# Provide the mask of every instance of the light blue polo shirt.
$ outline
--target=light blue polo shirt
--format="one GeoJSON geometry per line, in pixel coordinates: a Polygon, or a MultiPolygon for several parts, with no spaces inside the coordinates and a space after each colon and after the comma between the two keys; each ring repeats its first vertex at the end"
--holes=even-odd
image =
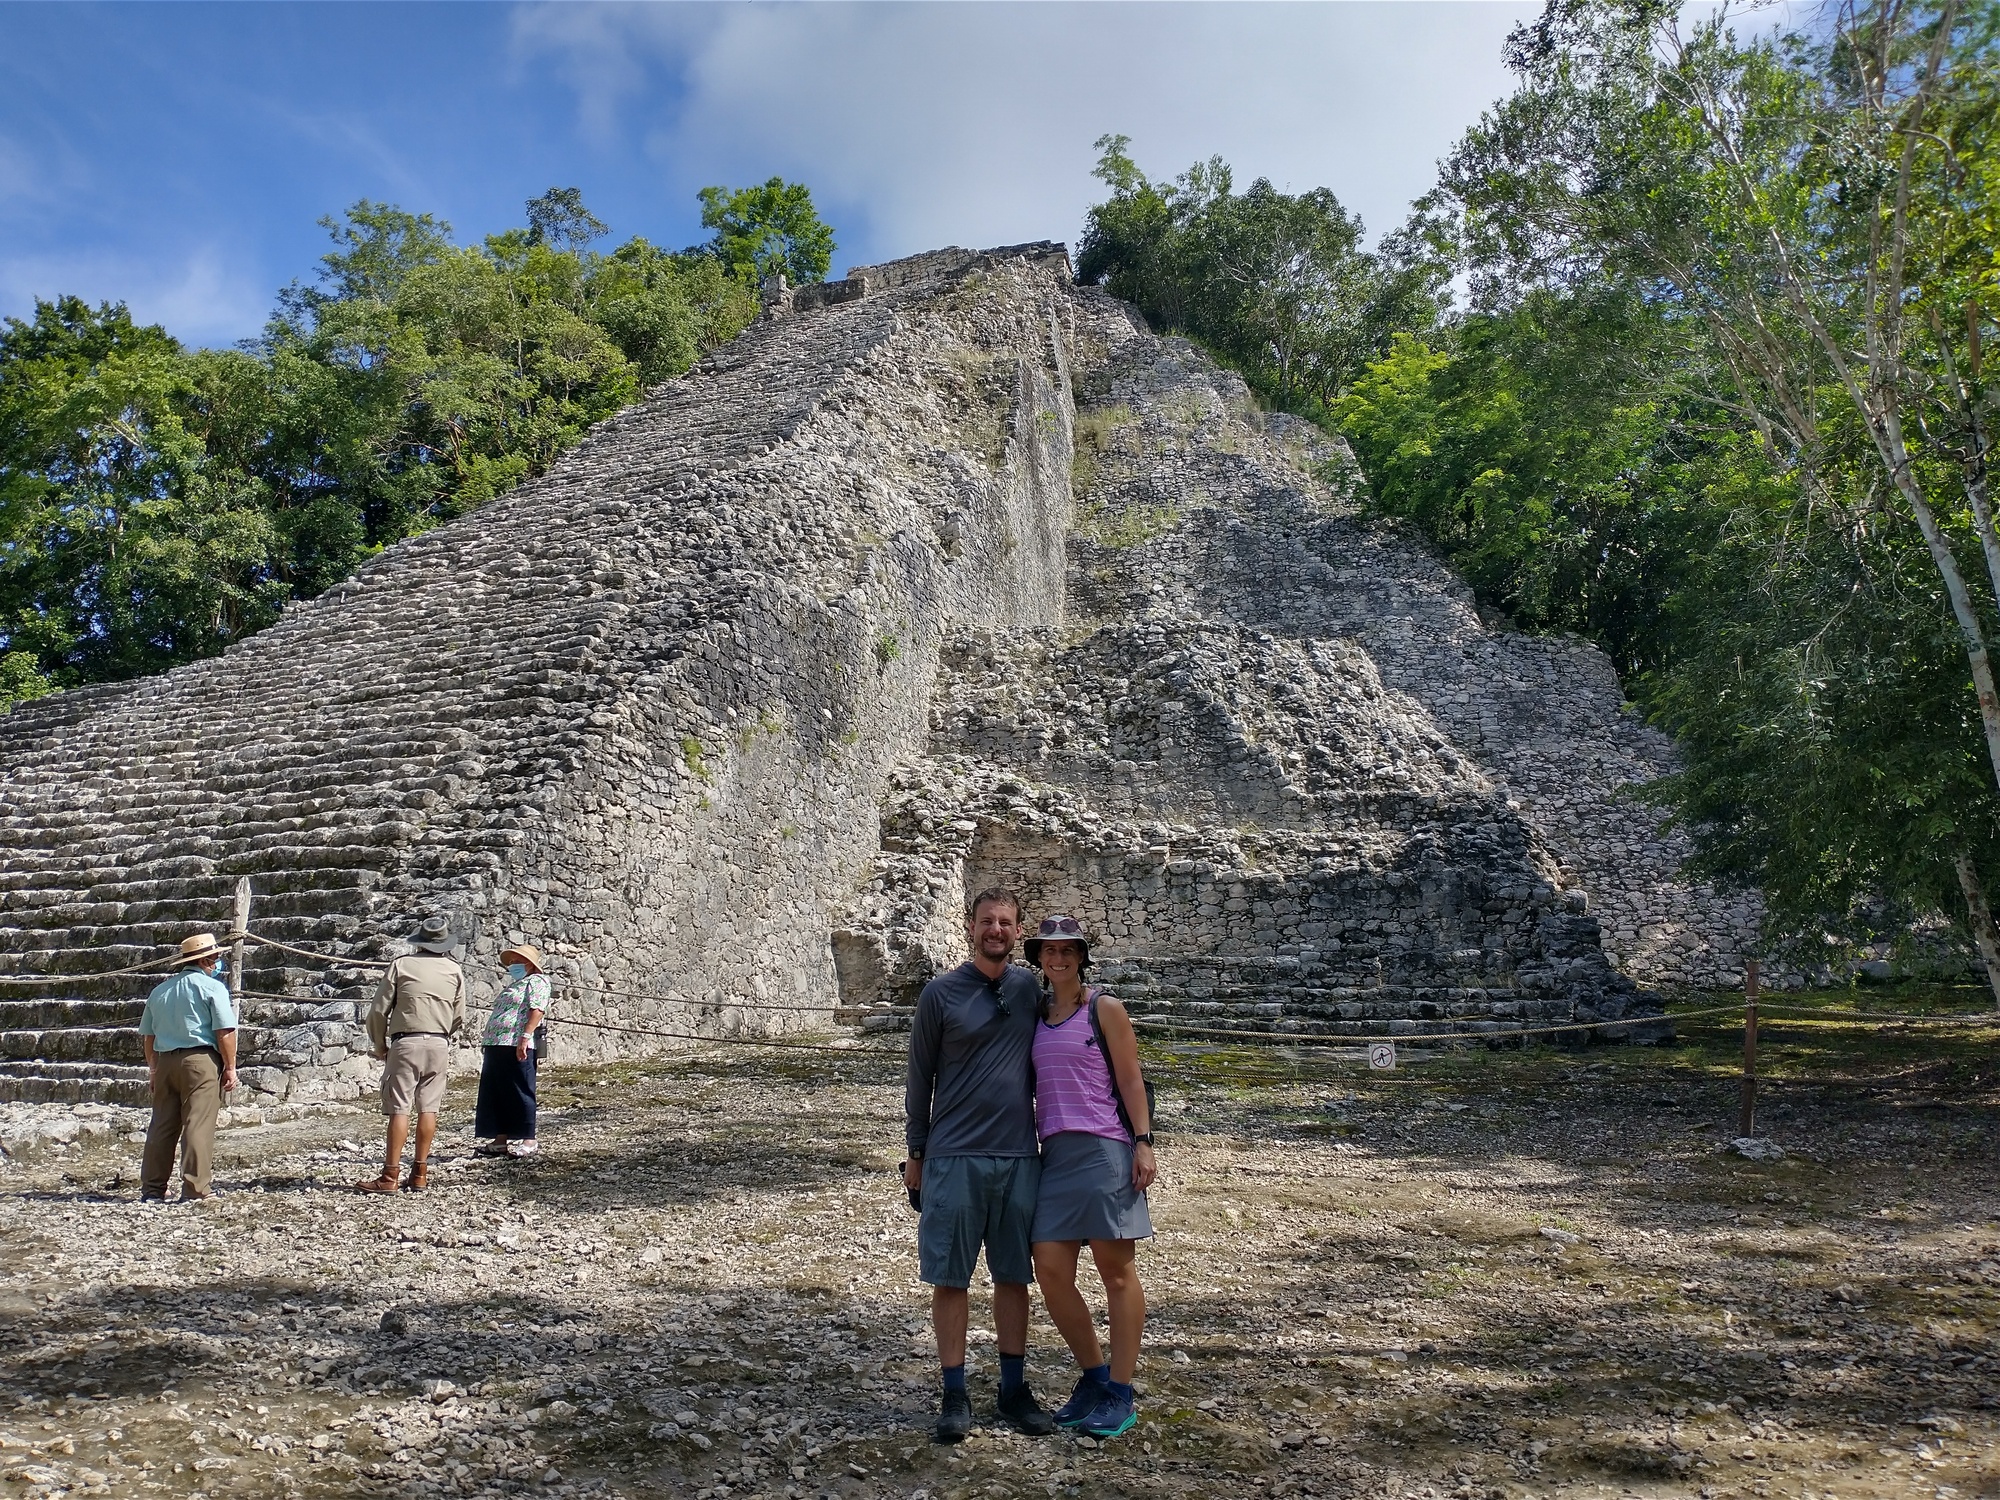
{"type": "Polygon", "coordinates": [[[234,1029],[238,1024],[225,983],[192,967],[162,982],[148,996],[139,1025],[140,1035],[154,1037],[156,1052],[216,1047],[216,1031],[234,1029]]]}

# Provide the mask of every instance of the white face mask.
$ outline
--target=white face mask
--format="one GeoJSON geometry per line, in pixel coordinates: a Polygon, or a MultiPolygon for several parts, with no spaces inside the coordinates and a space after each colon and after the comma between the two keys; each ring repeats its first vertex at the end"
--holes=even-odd
{"type": "Polygon", "coordinates": [[[527,970],[524,964],[515,963],[508,965],[507,972],[510,978],[518,980],[526,976],[527,970]]]}

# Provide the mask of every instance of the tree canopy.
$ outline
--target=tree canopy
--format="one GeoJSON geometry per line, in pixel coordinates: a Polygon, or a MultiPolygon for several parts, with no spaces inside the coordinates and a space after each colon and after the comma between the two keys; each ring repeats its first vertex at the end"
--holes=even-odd
{"type": "Polygon", "coordinates": [[[189,350],[162,328],[136,324],[124,306],[59,297],[0,327],[0,706],[61,687],[129,677],[211,654],[275,619],[287,600],[321,593],[375,551],[465,512],[547,467],[592,425],[733,337],[756,315],[757,247],[776,243],[823,275],[833,244],[805,189],[776,180],[738,193],[711,188],[718,209],[709,243],[674,254],[635,236],[605,254],[590,248],[608,233],[574,188],[553,188],[526,204],[526,224],[466,246],[437,218],[366,200],[323,222],[331,244],[311,280],[284,288],[261,337],[236,350],[189,350]]]}
{"type": "Polygon", "coordinates": [[[1772,943],[1799,942],[1816,962],[1832,940],[1895,942],[1943,921],[1977,941],[2000,996],[2000,947],[1985,893],[2000,866],[2000,695],[1991,653],[2000,621],[2000,547],[1988,487],[1997,399],[1989,353],[2000,317],[2000,98],[1995,98],[2000,9],[1989,0],[1843,0],[1794,34],[1741,37],[1725,11],[1694,19],[1664,0],[1552,0],[1507,43],[1516,87],[1465,134],[1405,226],[1371,253],[1330,194],[1234,193],[1229,167],[1214,159],[1163,185],[1142,175],[1119,136],[1098,143],[1107,196],[1087,220],[1081,271],[1236,365],[1267,400],[1314,416],[1349,437],[1369,483],[1367,507],[1411,522],[1463,571],[1484,604],[1526,629],[1579,631],[1610,651],[1632,696],[1682,743],[1685,770],[1649,793],[1695,837],[1694,873],[1758,886],[1767,894],[1772,943]]]}

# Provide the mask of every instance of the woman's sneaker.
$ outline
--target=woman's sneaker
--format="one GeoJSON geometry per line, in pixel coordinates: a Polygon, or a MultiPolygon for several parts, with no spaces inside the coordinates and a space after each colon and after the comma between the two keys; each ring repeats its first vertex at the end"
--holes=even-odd
{"type": "Polygon", "coordinates": [[[1071,1397],[1052,1414],[1057,1425],[1064,1428],[1077,1428],[1083,1424],[1109,1392],[1108,1385],[1086,1373],[1079,1377],[1071,1397]]]}
{"type": "Polygon", "coordinates": [[[510,1141],[506,1148],[506,1154],[515,1158],[520,1158],[532,1156],[538,1154],[538,1142],[534,1137],[518,1140],[510,1141]]]}
{"type": "Polygon", "coordinates": [[[1137,1422],[1135,1402],[1131,1396],[1123,1396],[1107,1388],[1103,1392],[1095,1408],[1079,1425],[1079,1430],[1089,1436],[1102,1440],[1119,1436],[1131,1429],[1137,1422]]]}

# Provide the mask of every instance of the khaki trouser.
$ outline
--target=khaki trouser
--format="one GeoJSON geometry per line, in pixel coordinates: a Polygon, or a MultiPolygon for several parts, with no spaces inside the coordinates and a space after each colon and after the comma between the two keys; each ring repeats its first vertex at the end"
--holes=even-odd
{"type": "Polygon", "coordinates": [[[183,1198],[208,1197],[221,1092],[218,1056],[206,1048],[156,1053],[152,1111],[143,1156],[141,1192],[146,1197],[165,1197],[177,1147],[180,1151],[183,1198]]]}

